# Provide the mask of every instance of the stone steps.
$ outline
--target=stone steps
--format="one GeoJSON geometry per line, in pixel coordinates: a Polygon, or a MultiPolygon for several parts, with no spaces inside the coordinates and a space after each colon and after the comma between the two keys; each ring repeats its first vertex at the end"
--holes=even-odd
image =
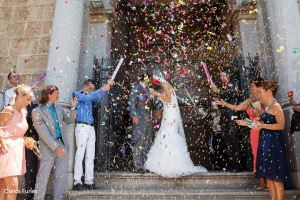
{"type": "MultiPolygon", "coordinates": [[[[64,199],[77,200],[96,199],[107,200],[111,199],[132,200],[132,199],[155,200],[175,199],[178,200],[185,199],[192,200],[196,199],[211,200],[213,199],[218,200],[248,200],[252,199],[263,200],[270,200],[270,196],[268,191],[256,191],[253,189],[249,190],[245,189],[214,189],[184,190],[186,189],[178,190],[179,189],[171,190],[154,190],[150,189],[138,190],[109,190],[103,189],[105,190],[85,191],[80,192],[76,191],[71,191],[67,193],[64,199]]],[[[291,190],[286,191],[285,200],[292,200],[299,199],[299,191],[291,190]]]]}
{"type": "Polygon", "coordinates": [[[258,179],[254,178],[253,174],[249,172],[234,173],[222,172],[218,172],[200,173],[188,176],[177,178],[164,178],[155,174],[151,173],[142,174],[121,172],[123,173],[96,173],[95,175],[94,182],[102,188],[105,189],[116,189],[120,190],[131,189],[145,189],[143,188],[152,189],[217,189],[221,188],[228,189],[233,189],[238,188],[242,189],[253,188],[256,183],[258,183],[258,179]]]}
{"type": "MultiPolygon", "coordinates": [[[[188,199],[192,200],[197,199],[236,200],[251,200],[249,199],[269,200],[270,196],[268,190],[262,191],[255,191],[254,186],[258,181],[251,172],[232,173],[224,172],[214,172],[194,174],[194,175],[184,177],[168,179],[151,173],[142,174],[123,172],[111,172],[107,173],[95,173],[94,182],[102,188],[98,190],[75,191],[71,190],[65,192],[64,200],[81,200],[90,199],[111,200],[115,199],[126,200],[133,199],[154,200],[177,199],[175,200],[188,199]]],[[[286,190],[285,200],[292,200],[300,199],[300,190],[286,190]]],[[[47,190],[47,195],[46,199],[52,199],[51,190],[47,190]]]]}
{"type": "MultiPolygon", "coordinates": [[[[269,200],[270,196],[268,191],[255,191],[254,186],[258,181],[251,172],[232,173],[222,172],[217,172],[201,173],[179,178],[172,178],[167,179],[152,173],[141,174],[124,172],[120,173],[116,172],[112,173],[96,173],[94,181],[102,189],[91,191],[72,191],[66,192],[65,199],[79,200],[86,199],[145,199],[154,199],[158,200],[171,199],[218,199],[222,200],[239,199],[252,199],[269,200]]],[[[300,199],[300,191],[294,190],[287,190],[285,199],[300,199]]]]}

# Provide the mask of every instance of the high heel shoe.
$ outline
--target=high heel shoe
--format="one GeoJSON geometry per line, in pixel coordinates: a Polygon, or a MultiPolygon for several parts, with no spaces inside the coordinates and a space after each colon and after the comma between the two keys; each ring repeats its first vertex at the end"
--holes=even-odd
{"type": "Polygon", "coordinates": [[[267,189],[267,185],[265,184],[262,186],[257,186],[253,188],[257,191],[262,191],[266,189],[267,189]]]}

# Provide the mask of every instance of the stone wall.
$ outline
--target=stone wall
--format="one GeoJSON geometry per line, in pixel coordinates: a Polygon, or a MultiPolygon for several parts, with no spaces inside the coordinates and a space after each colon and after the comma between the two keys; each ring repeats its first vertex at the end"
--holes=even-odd
{"type": "MultiPolygon", "coordinates": [[[[0,3],[0,92],[4,92],[11,86],[7,80],[7,75],[12,69],[22,76],[20,80],[30,85],[46,70],[47,66],[48,54],[54,9],[55,0],[2,0],[0,3]]],[[[43,82],[37,88],[43,87],[43,82]]]]}

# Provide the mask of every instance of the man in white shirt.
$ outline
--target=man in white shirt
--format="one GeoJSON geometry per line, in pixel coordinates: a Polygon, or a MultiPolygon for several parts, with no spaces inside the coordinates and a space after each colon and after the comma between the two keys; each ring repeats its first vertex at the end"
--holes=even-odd
{"type": "MultiPolygon", "coordinates": [[[[9,102],[14,95],[15,95],[14,90],[17,86],[18,85],[20,84],[20,78],[18,74],[14,71],[8,74],[8,80],[11,84],[13,87],[9,89],[5,92],[5,100],[4,104],[5,106],[9,105],[9,102]]],[[[31,101],[36,102],[36,98],[34,94],[33,95],[33,100],[31,101]]]]}
{"type": "Polygon", "coordinates": [[[19,83],[20,85],[20,79],[19,75],[15,72],[14,71],[8,74],[8,80],[11,84],[13,87],[9,89],[5,92],[5,106],[7,106],[8,105],[11,98],[11,97],[15,95],[14,90],[17,86],[19,83]]]}

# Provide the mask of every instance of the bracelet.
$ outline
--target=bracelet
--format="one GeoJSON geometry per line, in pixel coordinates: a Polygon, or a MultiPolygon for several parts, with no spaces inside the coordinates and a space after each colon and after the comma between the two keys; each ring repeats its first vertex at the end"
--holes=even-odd
{"type": "Polygon", "coordinates": [[[71,110],[76,110],[76,107],[71,107],[71,110]]]}

